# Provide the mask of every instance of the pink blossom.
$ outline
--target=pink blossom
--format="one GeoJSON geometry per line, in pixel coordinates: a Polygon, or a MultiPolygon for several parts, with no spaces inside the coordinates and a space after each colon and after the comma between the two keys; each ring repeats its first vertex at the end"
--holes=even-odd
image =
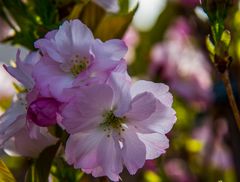
{"type": "Polygon", "coordinates": [[[196,180],[191,174],[189,170],[185,161],[175,158],[177,159],[172,159],[168,161],[165,163],[164,168],[166,174],[170,179],[171,181],[180,182],[195,182],[196,180]]]}
{"type": "Polygon", "coordinates": [[[126,44],[128,47],[128,51],[126,55],[125,56],[126,61],[127,59],[128,64],[130,64],[134,61],[135,57],[135,50],[139,42],[139,35],[137,31],[134,27],[129,27],[125,34],[124,35],[123,40],[126,44]]]}
{"type": "Polygon", "coordinates": [[[115,13],[119,11],[119,9],[118,0],[93,0],[94,2],[103,8],[107,11],[115,13]]]}
{"type": "Polygon", "coordinates": [[[224,142],[224,137],[228,132],[227,123],[226,119],[222,118],[220,118],[215,121],[213,121],[209,118],[207,118],[204,122],[204,124],[193,131],[193,137],[201,142],[203,146],[203,148],[200,153],[200,155],[204,158],[209,158],[210,160],[209,162],[215,167],[222,170],[225,170],[233,167],[233,159],[232,159],[230,151],[228,147],[224,142]],[[213,129],[211,123],[211,122],[215,122],[214,128],[215,132],[215,136],[213,133],[213,129]],[[211,146],[211,151],[209,151],[209,146],[211,146]]]}
{"type": "Polygon", "coordinates": [[[191,41],[191,31],[189,28],[189,26],[184,19],[179,19],[170,29],[167,34],[167,39],[163,43],[159,43],[153,48],[152,53],[152,61],[151,70],[154,75],[160,73],[160,75],[170,86],[175,92],[195,105],[202,107],[206,107],[209,102],[210,104],[212,97],[212,82],[210,72],[210,66],[207,60],[202,51],[194,46],[191,41]]]}
{"type": "Polygon", "coordinates": [[[0,148],[6,149],[7,153],[11,155],[20,155],[30,157],[35,157],[46,147],[52,145],[56,143],[57,139],[48,133],[47,128],[41,128],[36,125],[32,123],[29,125],[27,124],[26,115],[26,106],[27,108],[26,94],[22,93],[24,94],[19,94],[15,96],[13,102],[11,106],[0,118],[0,148]]]}
{"type": "Polygon", "coordinates": [[[30,122],[32,122],[39,126],[49,126],[53,125],[57,123],[57,115],[59,111],[59,108],[61,104],[59,102],[52,98],[42,98],[40,97],[31,103],[28,108],[27,115],[27,120],[30,122]]]}
{"type": "MultiPolygon", "coordinates": [[[[23,85],[26,89],[14,97],[11,107],[0,117],[0,147],[6,149],[7,153],[15,155],[15,154],[20,155],[31,157],[35,157],[46,147],[52,145],[56,143],[57,139],[49,134],[47,128],[41,128],[32,122],[27,122],[27,110],[29,106],[39,95],[39,94],[35,87],[35,82],[32,77],[33,68],[39,60],[40,56],[37,52],[33,52],[28,55],[23,61],[19,59],[20,53],[18,50],[17,56],[16,67],[8,66],[4,65],[4,67],[8,73],[9,73],[23,85]]],[[[45,112],[43,110],[37,114],[45,112]]]]}
{"type": "Polygon", "coordinates": [[[172,103],[172,95],[168,92],[168,88],[165,84],[155,83],[148,81],[138,81],[132,85],[130,81],[121,73],[112,73],[106,84],[98,84],[82,88],[75,92],[76,94],[65,107],[63,110],[63,124],[70,136],[66,144],[65,155],[67,162],[77,168],[81,168],[84,172],[89,173],[96,177],[103,176],[108,176],[111,180],[116,181],[120,179],[119,174],[123,169],[123,164],[131,174],[135,174],[137,170],[143,166],[146,159],[153,159],[158,157],[165,152],[169,145],[168,140],[165,134],[169,132],[173,125],[176,119],[175,112],[171,107],[172,103]]]}
{"type": "Polygon", "coordinates": [[[104,82],[107,78],[110,72],[119,64],[126,53],[127,49],[123,41],[117,40],[111,40],[104,42],[94,38],[91,31],[82,23],[78,20],[71,21],[66,21],[61,25],[59,29],[48,33],[43,39],[39,39],[34,45],[43,53],[43,56],[37,65],[33,74],[37,84],[36,85],[42,96],[51,95],[60,100],[65,100],[63,90],[67,88],[71,88],[74,86],[83,86],[98,82],[104,82]]]}

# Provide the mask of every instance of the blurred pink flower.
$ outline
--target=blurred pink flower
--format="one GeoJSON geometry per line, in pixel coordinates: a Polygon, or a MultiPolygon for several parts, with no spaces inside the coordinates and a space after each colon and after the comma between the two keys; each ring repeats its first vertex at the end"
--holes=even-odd
{"type": "Polygon", "coordinates": [[[164,166],[164,170],[166,174],[170,179],[171,181],[178,182],[195,182],[196,180],[189,172],[189,170],[186,163],[180,159],[179,159],[175,158],[177,159],[172,159],[166,162],[164,166]]]}
{"type": "Polygon", "coordinates": [[[144,167],[147,171],[148,170],[155,171],[156,172],[158,168],[157,163],[155,160],[146,160],[144,167]]]}
{"type": "Polygon", "coordinates": [[[70,21],[65,21],[58,30],[54,30],[50,32],[42,39],[35,42],[35,46],[43,53],[43,56],[37,65],[35,70],[33,71],[33,75],[36,81],[36,86],[39,90],[42,96],[51,95],[60,101],[64,101],[66,96],[63,92],[64,89],[71,88],[74,86],[85,86],[93,83],[104,82],[107,78],[111,71],[115,69],[123,60],[123,58],[127,51],[127,47],[123,41],[115,39],[103,42],[98,39],[94,39],[92,32],[83,23],[78,20],[74,20],[70,21]]]}
{"type": "Polygon", "coordinates": [[[0,17],[0,42],[4,40],[13,35],[13,31],[11,27],[0,17]]]}
{"type": "Polygon", "coordinates": [[[138,46],[139,40],[139,35],[137,31],[134,27],[130,26],[126,32],[123,37],[123,40],[126,44],[128,48],[128,51],[126,55],[125,54],[125,58],[128,64],[130,64],[134,61],[135,57],[135,51],[137,44],[138,46]]]}
{"type": "Polygon", "coordinates": [[[221,118],[216,121],[213,122],[218,123],[217,128],[215,128],[216,132],[214,136],[211,126],[211,120],[207,119],[201,127],[196,128],[193,132],[193,137],[201,142],[203,146],[203,149],[200,154],[201,154],[203,158],[207,156],[209,157],[211,165],[218,168],[223,170],[227,169],[232,168],[233,164],[233,163],[229,149],[224,142],[224,136],[227,134],[228,130],[226,122],[227,122],[225,119],[221,118]],[[211,152],[210,154],[208,150],[210,145],[212,146],[211,152]]]}
{"type": "Polygon", "coordinates": [[[206,107],[209,102],[211,102],[212,96],[212,83],[210,71],[211,71],[208,61],[201,50],[194,46],[190,36],[191,34],[191,30],[185,19],[180,18],[170,29],[167,33],[167,38],[163,43],[159,43],[155,45],[152,51],[152,64],[150,68],[153,74],[159,74],[169,84],[171,89],[172,89],[178,94],[194,104],[202,107],[206,107]]]}
{"type": "Polygon", "coordinates": [[[165,152],[169,145],[168,140],[165,134],[169,132],[176,120],[175,111],[171,108],[172,102],[172,96],[168,91],[168,87],[163,84],[159,84],[146,81],[138,81],[131,86],[131,82],[121,73],[113,73],[106,84],[99,84],[82,88],[76,92],[75,96],[66,106],[63,110],[63,124],[70,136],[67,142],[65,151],[66,159],[69,164],[73,164],[75,168],[81,168],[84,172],[89,173],[96,177],[103,176],[108,176],[111,180],[116,181],[120,179],[119,174],[123,169],[124,164],[131,174],[135,174],[137,170],[143,166],[146,159],[152,159],[156,158],[165,152]]]}

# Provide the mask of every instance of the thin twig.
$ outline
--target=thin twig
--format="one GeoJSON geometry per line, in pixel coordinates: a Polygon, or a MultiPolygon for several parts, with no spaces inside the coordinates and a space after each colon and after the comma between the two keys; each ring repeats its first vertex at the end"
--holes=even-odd
{"type": "Polygon", "coordinates": [[[223,81],[225,86],[228,98],[232,111],[234,115],[235,120],[239,130],[240,130],[240,116],[239,112],[234,95],[232,89],[231,82],[230,82],[228,70],[225,71],[225,72],[221,74],[222,78],[223,81]]]}

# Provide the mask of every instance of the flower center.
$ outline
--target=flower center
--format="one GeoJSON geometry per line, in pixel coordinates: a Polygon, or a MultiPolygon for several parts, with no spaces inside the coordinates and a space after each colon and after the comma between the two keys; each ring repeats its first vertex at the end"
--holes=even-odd
{"type": "Polygon", "coordinates": [[[77,76],[82,72],[86,70],[89,64],[89,62],[87,58],[86,57],[80,58],[80,56],[78,55],[76,55],[70,60],[71,62],[70,72],[74,75],[73,76],[77,77],[75,76],[77,76]]]}
{"type": "MultiPolygon", "coordinates": [[[[124,127],[123,129],[122,124],[124,124],[126,120],[126,118],[124,117],[118,117],[114,115],[114,111],[112,110],[108,112],[106,112],[103,114],[103,118],[104,118],[102,123],[99,125],[104,128],[104,131],[106,131],[110,132],[111,128],[117,130],[120,135],[121,130],[122,131],[124,131],[124,127]]],[[[109,138],[109,133],[108,136],[109,138]]]]}

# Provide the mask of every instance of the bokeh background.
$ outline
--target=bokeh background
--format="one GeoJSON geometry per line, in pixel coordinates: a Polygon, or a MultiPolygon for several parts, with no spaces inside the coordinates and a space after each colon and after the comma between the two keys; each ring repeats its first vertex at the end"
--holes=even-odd
{"type": "MultiPolygon", "coordinates": [[[[116,14],[107,13],[96,5],[90,2],[80,10],[82,0],[55,0],[38,2],[31,0],[21,1],[28,9],[16,5],[20,0],[5,1],[1,0],[0,5],[0,55],[0,64],[13,62],[18,48],[22,50],[22,58],[26,55],[29,50],[34,50],[33,43],[36,39],[43,36],[47,31],[57,27],[65,19],[79,18],[90,27],[96,36],[104,40],[111,38],[122,38],[126,43],[128,47],[127,61],[129,74],[135,79],[144,79],[168,84],[174,96],[174,108],[177,113],[177,122],[168,136],[170,140],[170,146],[166,153],[156,160],[147,161],[143,169],[134,176],[130,176],[126,171],[122,175],[123,181],[130,182],[177,182],[220,181],[229,182],[240,181],[240,134],[235,123],[219,73],[215,69],[209,58],[205,43],[206,36],[210,33],[210,26],[206,15],[199,4],[199,0],[140,0],[138,5],[137,0],[120,0],[120,12],[116,14]]],[[[240,102],[240,5],[236,0],[233,7],[229,10],[225,25],[232,35],[230,50],[233,61],[229,71],[235,97],[239,106],[240,102]]],[[[11,99],[15,92],[12,82],[16,82],[0,66],[0,115],[10,106],[11,99]]],[[[23,181],[27,169],[31,160],[19,157],[8,157],[2,150],[0,156],[6,163],[18,181],[23,181]]],[[[69,168],[62,160],[52,167],[53,172],[59,165],[64,166],[62,173],[71,173],[69,168]]],[[[99,181],[90,176],[80,173],[79,181],[99,181]]]]}

